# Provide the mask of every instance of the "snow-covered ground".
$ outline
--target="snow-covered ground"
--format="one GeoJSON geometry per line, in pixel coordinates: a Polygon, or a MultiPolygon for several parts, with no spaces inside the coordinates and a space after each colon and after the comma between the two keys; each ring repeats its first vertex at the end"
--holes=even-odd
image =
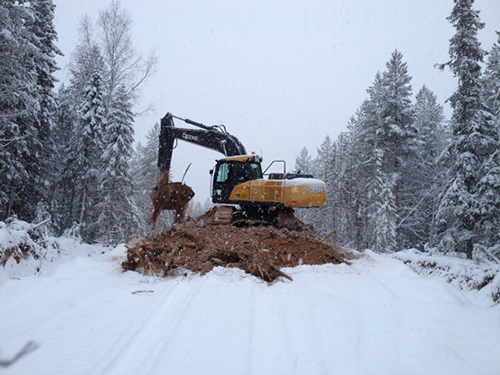
{"type": "MultiPolygon", "coordinates": [[[[58,245],[63,261],[46,262],[37,275],[9,279],[14,267],[0,269],[0,319],[0,362],[12,358],[30,341],[34,350],[7,368],[0,367],[1,374],[316,374],[500,374],[500,306],[479,292],[462,290],[438,275],[419,275],[400,259],[368,252],[350,265],[303,266],[285,270],[295,281],[284,280],[269,285],[237,269],[218,268],[204,276],[190,274],[166,279],[144,276],[134,272],[121,272],[120,263],[124,258],[125,246],[103,253],[103,248],[80,245],[74,241],[58,245]]],[[[405,257],[415,260],[416,254],[410,253],[405,257]]]]}

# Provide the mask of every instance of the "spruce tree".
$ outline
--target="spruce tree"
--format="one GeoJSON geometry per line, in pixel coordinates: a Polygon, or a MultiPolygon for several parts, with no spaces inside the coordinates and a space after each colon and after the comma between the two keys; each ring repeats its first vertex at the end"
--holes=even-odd
{"type": "Polygon", "coordinates": [[[482,100],[484,107],[482,114],[482,122],[487,133],[491,148],[482,165],[481,174],[481,178],[478,185],[479,207],[481,218],[478,224],[478,232],[479,242],[484,246],[491,249],[497,256],[500,255],[500,232],[498,229],[500,225],[500,33],[497,32],[499,38],[497,43],[494,44],[489,54],[484,76],[482,82],[482,100]]]}
{"type": "Polygon", "coordinates": [[[482,105],[481,100],[481,64],[484,54],[477,37],[477,32],[485,26],[479,19],[479,12],[473,9],[474,0],[455,0],[455,5],[448,19],[457,31],[450,41],[450,61],[441,65],[441,69],[448,66],[458,81],[457,88],[449,100],[454,112],[451,119],[452,135],[448,151],[450,162],[449,176],[444,194],[442,196],[438,214],[439,233],[441,238],[441,248],[453,247],[455,251],[465,253],[468,259],[472,259],[474,245],[477,241],[477,224],[481,217],[480,208],[478,202],[478,183],[481,178],[480,173],[485,157],[491,150],[491,143],[488,139],[487,131],[481,118],[482,105]]]}
{"type": "Polygon", "coordinates": [[[133,125],[134,117],[131,108],[132,104],[124,86],[120,86],[116,91],[110,110],[104,134],[104,150],[100,162],[102,166],[101,171],[99,201],[95,208],[98,214],[98,219],[94,225],[99,241],[108,244],[115,244],[126,241],[135,235],[138,227],[138,216],[133,198],[133,188],[132,179],[129,173],[129,166],[133,150],[132,146],[133,140],[133,125]]]}
{"type": "MultiPolygon", "coordinates": [[[[394,205],[396,209],[396,227],[398,231],[398,242],[401,247],[415,246],[415,242],[412,235],[413,229],[409,220],[402,223],[402,219],[411,214],[413,207],[417,204],[412,193],[413,187],[413,163],[411,162],[414,157],[416,149],[416,130],[413,123],[414,119],[413,108],[411,102],[412,88],[410,83],[411,79],[408,73],[407,63],[403,61],[403,55],[397,50],[392,53],[390,61],[386,65],[387,69],[383,74],[384,97],[381,104],[381,126],[377,132],[377,149],[383,150],[384,159],[382,163],[382,169],[387,178],[391,179],[394,190],[391,196],[394,198],[394,205]]],[[[390,182],[384,181],[385,186],[390,182]]]]}
{"type": "Polygon", "coordinates": [[[483,89],[482,93],[483,101],[487,109],[493,114],[498,128],[500,121],[500,32],[497,31],[498,40],[493,45],[488,55],[487,65],[486,65],[483,82],[483,89]]]}
{"type": "Polygon", "coordinates": [[[102,163],[101,156],[104,150],[103,141],[103,130],[105,126],[105,113],[101,77],[99,73],[95,72],[86,89],[85,101],[81,105],[79,110],[80,118],[75,132],[70,142],[70,150],[66,163],[69,175],[74,176],[74,182],[76,186],[75,199],[76,209],[73,215],[75,222],[82,226],[82,238],[89,242],[95,241],[96,235],[93,226],[97,220],[97,213],[95,209],[95,205],[100,193],[102,163]]]}
{"type": "Polygon", "coordinates": [[[335,146],[330,137],[327,135],[320,146],[317,150],[317,155],[314,161],[313,166],[314,176],[319,179],[323,180],[325,182],[328,196],[326,204],[317,210],[314,217],[313,224],[318,231],[323,234],[326,234],[334,229],[335,225],[334,219],[333,202],[332,196],[334,193],[333,185],[335,180],[334,170],[335,158],[335,146]]]}
{"type": "Polygon", "coordinates": [[[349,244],[349,246],[357,246],[360,224],[358,208],[358,181],[360,177],[356,175],[355,165],[356,165],[354,134],[355,119],[353,116],[348,123],[348,131],[340,134],[337,141],[337,148],[338,154],[336,159],[338,167],[338,176],[337,193],[338,199],[336,203],[336,210],[338,213],[339,220],[337,228],[338,232],[335,239],[341,244],[349,244]]]}
{"type": "Polygon", "coordinates": [[[75,134],[79,133],[78,106],[74,91],[63,84],[58,90],[57,99],[58,106],[55,118],[55,128],[53,134],[54,145],[55,147],[54,166],[56,169],[56,178],[53,189],[54,189],[53,197],[50,203],[50,209],[54,219],[53,224],[57,233],[62,234],[65,229],[71,228],[72,225],[77,222],[76,213],[78,210],[76,206],[76,194],[79,177],[79,170],[72,165],[77,156],[72,148],[76,143],[75,134]]]}
{"type": "Polygon", "coordinates": [[[438,197],[444,181],[443,176],[447,173],[439,159],[446,143],[446,131],[443,124],[444,119],[443,108],[437,101],[436,95],[424,85],[416,95],[416,102],[414,106],[415,120],[414,125],[417,131],[417,148],[416,157],[412,160],[413,168],[412,174],[414,201],[413,212],[408,216],[408,220],[412,220],[412,234],[414,238],[414,246],[421,249],[426,244],[431,242],[431,235],[434,215],[438,204],[438,197]]]}
{"type": "Polygon", "coordinates": [[[28,171],[28,167],[36,155],[33,151],[39,148],[38,132],[33,122],[37,112],[39,101],[37,86],[36,63],[35,59],[39,53],[36,37],[26,25],[30,23],[33,15],[31,9],[20,2],[2,1],[0,5],[0,58],[0,205],[0,221],[15,213],[20,219],[33,220],[36,207],[33,203],[34,180],[28,171]]]}
{"type": "Polygon", "coordinates": [[[312,173],[312,158],[309,153],[306,147],[304,147],[296,158],[295,163],[295,170],[297,173],[308,174],[312,173]]]}
{"type": "Polygon", "coordinates": [[[49,171],[49,159],[52,155],[51,125],[55,107],[52,92],[55,80],[53,74],[57,68],[54,57],[59,51],[54,43],[57,38],[53,25],[53,17],[54,7],[51,0],[41,0],[36,2],[20,1],[0,1],[0,87],[0,179],[2,183],[0,187],[0,220],[12,214],[28,221],[35,219],[38,203],[42,200],[46,199],[52,175],[49,171]]]}
{"type": "Polygon", "coordinates": [[[354,223],[356,227],[355,234],[355,247],[359,249],[367,249],[372,247],[373,231],[373,223],[370,210],[373,201],[376,197],[376,193],[372,189],[375,176],[376,166],[376,132],[381,118],[379,114],[377,103],[378,93],[381,92],[381,74],[377,73],[374,83],[368,90],[371,98],[364,101],[351,122],[350,130],[353,138],[352,143],[351,157],[352,162],[351,183],[354,193],[352,206],[354,223]]]}
{"type": "Polygon", "coordinates": [[[53,139],[54,121],[57,105],[54,90],[56,79],[54,74],[58,69],[55,59],[55,55],[63,55],[56,45],[57,35],[54,25],[54,18],[55,6],[52,0],[39,0],[31,3],[33,14],[33,20],[29,26],[36,38],[39,53],[35,57],[39,104],[37,113],[34,119],[34,124],[37,129],[40,149],[35,150],[36,157],[29,165],[30,175],[38,177],[35,182],[39,193],[34,197],[36,201],[42,199],[47,203],[53,198],[48,196],[50,186],[54,181],[56,172],[54,168],[57,163],[55,145],[55,140],[53,139]]]}

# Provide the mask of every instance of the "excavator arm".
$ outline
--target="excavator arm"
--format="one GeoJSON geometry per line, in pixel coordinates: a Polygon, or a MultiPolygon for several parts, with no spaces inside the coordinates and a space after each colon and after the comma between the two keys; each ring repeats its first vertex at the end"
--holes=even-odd
{"type": "Polygon", "coordinates": [[[161,172],[169,172],[175,140],[179,139],[197,145],[220,152],[225,156],[246,155],[246,149],[237,138],[227,132],[224,125],[216,125],[208,126],[188,119],[184,119],[174,116],[168,112],[161,120],[159,144],[158,166],[161,172]],[[200,128],[196,129],[179,128],[175,127],[173,117],[200,128]]]}

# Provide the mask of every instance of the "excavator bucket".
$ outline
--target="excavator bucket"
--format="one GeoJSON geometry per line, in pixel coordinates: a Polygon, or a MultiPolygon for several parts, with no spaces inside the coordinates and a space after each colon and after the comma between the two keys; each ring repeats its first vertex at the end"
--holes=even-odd
{"type": "Polygon", "coordinates": [[[187,185],[180,182],[169,182],[169,172],[163,172],[158,183],[153,189],[150,195],[153,206],[153,211],[148,222],[151,225],[155,226],[157,220],[162,210],[176,210],[175,222],[182,222],[185,217],[185,212],[188,204],[195,194],[193,190],[187,185]]]}

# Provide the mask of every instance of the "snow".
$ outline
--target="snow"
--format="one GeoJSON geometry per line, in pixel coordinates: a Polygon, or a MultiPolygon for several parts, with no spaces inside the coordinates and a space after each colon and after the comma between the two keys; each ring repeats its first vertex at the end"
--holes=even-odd
{"type": "Polygon", "coordinates": [[[0,262],[0,287],[2,282],[11,278],[19,278],[35,276],[41,273],[47,272],[72,259],[79,256],[86,257],[100,256],[109,249],[101,245],[92,245],[82,244],[77,238],[64,237],[56,238],[45,235],[42,241],[34,241],[30,232],[36,231],[36,225],[31,224],[18,220],[13,220],[7,224],[0,221],[0,261],[6,249],[16,249],[15,254],[22,256],[19,247],[29,247],[25,257],[19,264],[14,257],[9,257],[2,267],[0,262]]]}
{"type": "Polygon", "coordinates": [[[148,277],[135,272],[121,272],[120,264],[126,254],[123,244],[102,254],[103,247],[83,245],[73,240],[61,241],[62,260],[45,264],[46,270],[35,275],[16,279],[6,279],[7,270],[0,267],[4,277],[0,283],[0,361],[12,358],[27,342],[34,341],[38,348],[3,370],[4,374],[265,374],[499,374],[500,367],[500,305],[476,303],[467,290],[463,291],[439,277],[420,276],[395,257],[367,252],[351,265],[302,266],[285,270],[295,281],[285,280],[269,285],[236,269],[217,268],[205,276],[189,274],[166,278],[148,277]]]}
{"type": "Polygon", "coordinates": [[[286,180],[286,185],[289,186],[298,186],[317,187],[324,187],[325,183],[322,181],[317,179],[311,178],[297,178],[290,180],[286,180]]]}

